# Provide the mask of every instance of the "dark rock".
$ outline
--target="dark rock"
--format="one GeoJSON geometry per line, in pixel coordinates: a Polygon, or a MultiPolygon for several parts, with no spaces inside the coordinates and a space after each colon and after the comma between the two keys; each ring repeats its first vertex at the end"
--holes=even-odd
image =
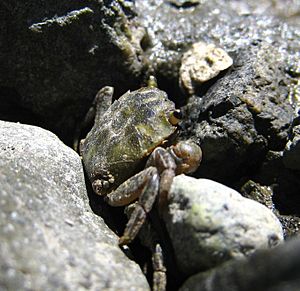
{"type": "Polygon", "coordinates": [[[299,209],[300,201],[299,191],[300,185],[300,172],[296,170],[292,170],[285,167],[283,160],[283,151],[269,151],[266,156],[261,166],[257,171],[253,179],[261,185],[266,185],[272,187],[273,195],[272,199],[275,207],[281,215],[295,215],[299,217],[300,213],[300,207],[299,209]]]}
{"type": "MultiPolygon", "coordinates": [[[[288,52],[292,54],[297,51],[298,45],[299,31],[271,17],[272,13],[270,9],[266,9],[260,12],[251,9],[251,6],[262,8],[264,4],[251,3],[249,6],[249,1],[240,1],[240,5],[235,1],[166,1],[156,0],[154,1],[136,1],[137,11],[143,25],[147,28],[149,40],[148,45],[145,49],[153,69],[163,86],[166,86],[175,96],[179,95],[177,91],[178,77],[182,54],[190,48],[193,43],[201,41],[208,43],[212,43],[224,49],[231,55],[236,53],[242,48],[248,47],[254,45],[261,40],[265,40],[269,43],[276,42],[278,47],[287,48],[288,44],[288,52]],[[239,8],[242,6],[249,8],[247,13],[240,13],[239,8]],[[192,3],[195,5],[173,5],[178,2],[192,3]]],[[[270,5],[270,1],[264,1],[270,5]]],[[[295,7],[293,11],[298,11],[295,7]]]]}
{"type": "Polygon", "coordinates": [[[213,85],[202,98],[194,97],[190,99],[187,109],[187,113],[191,121],[188,122],[189,129],[201,143],[204,158],[203,163],[199,170],[199,175],[225,180],[253,173],[260,164],[268,149],[279,151],[283,149],[288,139],[289,130],[294,116],[294,111],[287,98],[288,92],[287,85],[288,81],[284,71],[284,63],[278,51],[267,44],[261,44],[242,51],[234,58],[233,70],[213,85]]]}
{"type": "Polygon", "coordinates": [[[267,186],[262,186],[258,183],[251,180],[249,180],[242,186],[241,191],[242,195],[247,198],[252,199],[264,205],[270,209],[277,217],[281,223],[283,228],[284,236],[287,238],[300,234],[300,218],[295,215],[285,215],[281,214],[279,210],[276,207],[276,205],[273,200],[274,198],[274,194],[273,187],[267,186]]]}
{"type": "Polygon", "coordinates": [[[136,290],[149,290],[148,284],[138,265],[127,258],[118,246],[118,237],[107,227],[102,219],[91,211],[88,202],[83,172],[80,157],[71,149],[67,147],[53,134],[37,127],[0,121],[0,209],[0,270],[0,290],[43,290],[47,289],[64,290],[74,290],[85,289],[94,290],[113,289],[128,290],[132,288],[136,290]]]}
{"type": "Polygon", "coordinates": [[[280,220],[284,233],[284,235],[287,239],[288,238],[296,236],[299,236],[300,232],[300,217],[295,215],[278,215],[278,219],[280,220]]]}
{"type": "MultiPolygon", "coordinates": [[[[230,23],[235,17],[236,13],[225,4],[225,1],[179,1],[181,2],[198,2],[193,5],[182,7],[173,4],[178,1],[163,1],[157,0],[155,1],[137,1],[136,5],[138,13],[142,23],[147,29],[149,37],[149,45],[146,50],[146,54],[151,61],[151,65],[159,80],[167,80],[171,82],[178,82],[178,77],[182,54],[191,47],[192,44],[199,41],[209,42],[205,37],[209,32],[213,33],[212,29],[217,23],[221,25],[224,21],[230,23]],[[219,11],[215,13],[216,9],[224,9],[226,7],[225,12],[220,19],[219,11]]],[[[219,41],[214,42],[211,40],[215,45],[219,45],[219,41]]]]}
{"type": "Polygon", "coordinates": [[[292,139],[288,142],[284,151],[283,158],[283,162],[286,167],[287,168],[300,171],[300,125],[293,127],[293,134],[292,139]]]}
{"type": "Polygon", "coordinates": [[[274,210],[275,208],[272,198],[273,196],[273,192],[271,188],[272,187],[262,186],[258,183],[253,182],[255,181],[249,180],[242,186],[241,190],[241,194],[245,197],[256,201],[264,205],[270,209],[270,210],[274,210]]]}
{"type": "Polygon", "coordinates": [[[183,125],[183,138],[193,136],[202,145],[204,160],[196,176],[213,178],[228,184],[234,179],[251,174],[260,166],[268,150],[282,151],[288,140],[290,127],[295,115],[293,105],[288,97],[292,89],[291,84],[295,83],[297,79],[294,75],[289,73],[289,67],[296,62],[298,49],[300,44],[299,37],[300,33],[298,29],[281,22],[276,18],[268,17],[260,13],[240,13],[232,1],[180,1],[181,8],[173,1],[143,1],[137,3],[137,10],[140,15],[141,21],[147,29],[149,37],[149,45],[145,50],[145,54],[151,61],[152,70],[156,73],[159,81],[169,94],[170,98],[176,99],[178,104],[183,104],[185,99],[178,86],[178,76],[183,54],[196,42],[212,43],[222,48],[233,58],[234,64],[228,71],[204,84],[188,102],[185,113],[186,121],[183,125]],[[182,2],[187,3],[194,4],[185,6],[182,2]]]}
{"type": "MultiPolygon", "coordinates": [[[[61,137],[70,142],[72,138],[75,122],[82,118],[96,93],[101,87],[111,84],[119,90],[126,91],[138,81],[142,67],[141,49],[139,44],[144,34],[144,29],[136,24],[134,17],[135,13],[132,1],[44,1],[5,1],[0,3],[0,97],[5,100],[12,98],[12,92],[16,92],[18,106],[12,105],[9,109],[14,113],[15,107],[19,107],[38,116],[43,126],[55,131],[61,137]]],[[[0,116],[8,116],[1,105],[0,116]]],[[[22,116],[19,116],[19,121],[25,121],[22,116]]]]}
{"type": "Polygon", "coordinates": [[[205,273],[200,273],[189,278],[180,289],[180,291],[196,290],[207,291],[215,291],[219,290],[228,291],[249,291],[254,289],[260,291],[298,291],[300,284],[300,240],[298,238],[289,241],[271,250],[259,251],[249,258],[249,260],[240,260],[228,262],[221,266],[205,273]]]}

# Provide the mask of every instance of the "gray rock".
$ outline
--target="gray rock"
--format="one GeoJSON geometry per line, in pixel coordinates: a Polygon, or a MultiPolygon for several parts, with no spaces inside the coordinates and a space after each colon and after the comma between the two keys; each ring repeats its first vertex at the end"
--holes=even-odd
{"type": "Polygon", "coordinates": [[[118,246],[118,238],[105,224],[101,218],[92,213],[87,197],[83,172],[80,158],[74,151],[63,144],[54,134],[37,127],[0,121],[0,128],[0,244],[0,290],[7,290],[117,290],[149,290],[148,284],[138,265],[126,257],[118,246]]]}
{"type": "Polygon", "coordinates": [[[170,199],[168,209],[164,216],[164,218],[174,249],[175,254],[179,269],[185,274],[194,274],[202,270],[206,270],[230,259],[246,257],[254,253],[257,249],[272,247],[283,239],[282,229],[280,223],[274,214],[266,207],[252,200],[244,198],[236,191],[216,182],[205,179],[197,179],[183,175],[175,177],[170,193],[170,199]]]}
{"type": "MultiPolygon", "coordinates": [[[[25,108],[33,115],[37,116],[40,124],[54,131],[66,140],[71,139],[76,120],[81,120],[98,90],[105,85],[114,85],[118,91],[124,92],[137,83],[142,68],[141,51],[139,43],[144,34],[144,29],[136,23],[134,16],[135,12],[131,1],[58,1],[30,1],[13,2],[5,0],[0,3],[0,87],[1,103],[8,103],[10,116],[7,116],[7,109],[1,106],[0,116],[5,116],[7,120],[17,120],[22,121],[23,115],[15,116],[14,112],[25,108]]],[[[36,117],[30,121],[36,124],[36,117]]]]}
{"type": "Polygon", "coordinates": [[[253,290],[262,291],[298,291],[300,284],[300,240],[299,237],[270,250],[259,251],[252,256],[247,260],[242,260],[232,261],[210,271],[204,273],[200,273],[189,278],[180,289],[180,291],[198,290],[205,291],[249,291],[253,290]]]}

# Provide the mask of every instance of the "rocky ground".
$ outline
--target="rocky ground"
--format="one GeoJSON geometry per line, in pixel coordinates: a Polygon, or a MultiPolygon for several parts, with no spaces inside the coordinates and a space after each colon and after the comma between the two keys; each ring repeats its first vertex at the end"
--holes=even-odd
{"type": "Polygon", "coordinates": [[[165,257],[169,290],[253,290],[298,290],[300,283],[299,229],[300,225],[300,117],[300,1],[229,1],[183,0],[121,1],[12,1],[5,0],[0,3],[0,143],[0,268],[0,290],[38,290],[43,289],[72,290],[149,290],[151,286],[151,251],[154,237],[160,240],[165,257]],[[155,221],[155,210],[151,214],[153,223],[147,223],[134,243],[122,249],[118,245],[118,236],[122,234],[126,218],[122,210],[110,207],[92,192],[90,182],[86,180],[80,157],[72,148],[79,127],[99,88],[108,85],[115,87],[115,99],[129,89],[134,90],[145,84],[149,75],[155,75],[159,85],[183,113],[179,138],[193,140],[202,147],[203,159],[198,170],[190,177],[181,174],[174,179],[169,195],[169,203],[161,221],[155,221]],[[193,48],[205,48],[212,43],[219,53],[213,57],[195,52],[193,48]],[[204,70],[205,79],[201,73],[203,61],[207,65],[204,70]]]}

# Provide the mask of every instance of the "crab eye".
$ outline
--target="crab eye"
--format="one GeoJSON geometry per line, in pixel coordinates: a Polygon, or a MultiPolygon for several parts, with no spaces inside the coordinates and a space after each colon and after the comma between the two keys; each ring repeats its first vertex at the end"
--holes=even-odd
{"type": "Polygon", "coordinates": [[[181,119],[182,117],[182,115],[179,109],[174,111],[170,114],[169,120],[172,125],[177,125],[181,119]]]}

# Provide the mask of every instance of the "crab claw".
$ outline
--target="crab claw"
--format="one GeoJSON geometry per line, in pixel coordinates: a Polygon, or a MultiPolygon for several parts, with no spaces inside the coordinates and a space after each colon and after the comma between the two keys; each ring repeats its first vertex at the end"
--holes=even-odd
{"type": "Polygon", "coordinates": [[[191,173],[195,171],[199,166],[202,159],[202,150],[197,144],[190,140],[186,140],[188,141],[181,141],[179,142],[175,145],[171,147],[171,151],[174,156],[177,165],[176,174],[187,173],[191,173]]]}

